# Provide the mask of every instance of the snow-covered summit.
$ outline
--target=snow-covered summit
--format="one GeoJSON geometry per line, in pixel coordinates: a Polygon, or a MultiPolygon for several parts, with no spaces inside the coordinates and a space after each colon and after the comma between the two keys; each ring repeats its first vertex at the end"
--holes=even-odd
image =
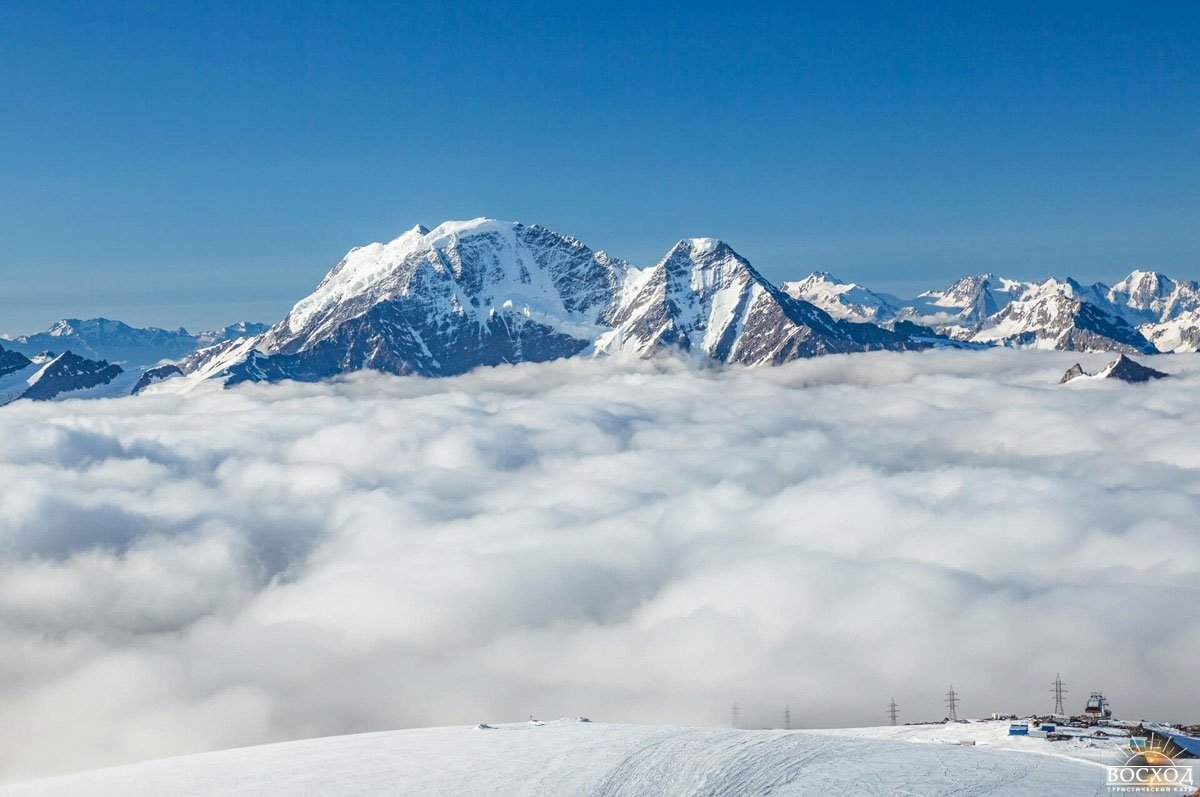
{"type": "MultiPolygon", "coordinates": [[[[823,311],[776,288],[724,242],[711,237],[679,240],[659,263],[643,270],[540,226],[481,218],[446,222],[430,230],[418,225],[391,241],[351,249],[309,296],[298,301],[283,321],[252,341],[214,347],[187,358],[181,365],[190,376],[219,376],[230,381],[290,379],[311,380],[364,368],[404,374],[448,375],[482,365],[546,360],[583,354],[647,356],[667,348],[730,363],[763,364],[829,352],[928,346],[901,333],[864,325],[845,326],[823,311]]],[[[934,337],[925,329],[921,341],[934,337]]]]}
{"type": "MultiPolygon", "coordinates": [[[[283,322],[272,329],[263,341],[266,353],[293,353],[310,347],[347,320],[362,316],[378,304],[404,299],[421,305],[434,322],[469,319],[478,327],[486,327],[495,313],[510,311],[553,327],[595,325],[624,275],[627,265],[591,250],[576,240],[539,227],[484,218],[467,221],[448,221],[430,230],[418,225],[388,243],[376,243],[351,250],[310,295],[298,302],[283,322]]],[[[409,316],[404,324],[422,326],[422,320],[409,316]]]]}
{"type": "Polygon", "coordinates": [[[886,298],[857,283],[845,281],[828,272],[818,271],[802,280],[782,283],[781,288],[794,298],[810,302],[836,318],[864,322],[884,322],[896,317],[899,309],[886,298]]]}
{"type": "Polygon", "coordinates": [[[1124,279],[1114,284],[1107,294],[1106,299],[1134,324],[1168,324],[1182,316],[1200,311],[1200,285],[1190,280],[1177,280],[1153,271],[1135,270],[1124,279]]]}

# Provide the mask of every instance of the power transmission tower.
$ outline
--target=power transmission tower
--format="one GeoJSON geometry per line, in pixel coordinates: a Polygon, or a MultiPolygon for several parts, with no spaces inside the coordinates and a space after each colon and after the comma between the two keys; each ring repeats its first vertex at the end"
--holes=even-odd
{"type": "Polygon", "coordinates": [[[740,721],[739,708],[736,702],[732,705],[731,714],[731,722],[733,728],[741,728],[740,721]]]}
{"type": "Polygon", "coordinates": [[[1055,697],[1055,707],[1054,714],[1057,716],[1065,716],[1066,712],[1064,704],[1064,696],[1068,691],[1065,687],[1060,675],[1056,673],[1056,677],[1051,690],[1055,697]]]}
{"type": "Polygon", "coordinates": [[[890,723],[893,727],[897,724],[897,720],[899,708],[893,697],[888,706],[888,714],[890,719],[890,723]]]}
{"type": "Polygon", "coordinates": [[[790,706],[785,705],[785,709],[783,714],[784,722],[784,726],[786,730],[791,730],[791,717],[790,706]]]}
{"type": "Polygon", "coordinates": [[[948,719],[952,721],[957,721],[957,706],[959,701],[959,697],[952,684],[951,685],[945,700],[949,710],[948,719]]]}

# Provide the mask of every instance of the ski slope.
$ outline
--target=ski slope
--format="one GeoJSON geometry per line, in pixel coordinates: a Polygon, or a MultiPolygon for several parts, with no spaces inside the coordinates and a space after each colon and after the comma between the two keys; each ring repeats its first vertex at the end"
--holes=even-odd
{"type": "Polygon", "coordinates": [[[0,797],[43,795],[223,795],[238,794],[339,795],[375,794],[682,795],[957,795],[1038,795],[1099,795],[1103,786],[1101,770],[1093,764],[1059,756],[1028,754],[1009,750],[846,736],[838,732],[745,730],[606,724],[561,720],[487,727],[419,729],[313,739],[167,759],[0,787],[0,797]]]}

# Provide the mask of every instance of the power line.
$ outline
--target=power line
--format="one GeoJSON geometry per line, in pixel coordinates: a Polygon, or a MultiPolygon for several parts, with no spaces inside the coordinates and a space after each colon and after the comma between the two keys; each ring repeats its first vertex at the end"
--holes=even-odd
{"type": "Polygon", "coordinates": [[[957,706],[959,701],[959,697],[952,684],[948,692],[947,692],[945,701],[949,710],[948,719],[952,721],[957,721],[957,706]]]}
{"type": "Polygon", "coordinates": [[[893,726],[897,725],[897,720],[899,709],[893,697],[888,706],[888,715],[890,719],[890,724],[893,726]]]}
{"type": "Polygon", "coordinates": [[[1055,707],[1054,714],[1057,716],[1066,716],[1066,711],[1064,705],[1064,696],[1068,691],[1065,687],[1060,675],[1056,673],[1056,678],[1052,685],[1051,691],[1055,697],[1055,707]]]}

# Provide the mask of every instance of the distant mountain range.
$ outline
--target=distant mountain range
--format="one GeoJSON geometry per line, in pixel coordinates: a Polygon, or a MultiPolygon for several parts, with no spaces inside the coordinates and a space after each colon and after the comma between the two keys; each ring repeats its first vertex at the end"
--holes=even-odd
{"type": "Polygon", "coordinates": [[[969,348],[1000,346],[1139,354],[1200,349],[1200,285],[1138,270],[1113,286],[1081,284],[1071,279],[1026,282],[989,275],[966,276],[946,288],[906,300],[821,273],[775,286],[725,243],[704,237],[679,241],[654,267],[638,268],[543,227],[484,219],[411,229],[394,240],[353,249],[277,325],[239,324],[209,332],[134,328],[117,321],[66,319],[45,332],[0,341],[0,398],[43,398],[90,392],[141,390],[165,379],[182,388],[213,379],[229,384],[247,381],[317,380],[360,369],[431,376],[454,375],[479,366],[573,357],[648,356],[669,350],[709,362],[765,366],[822,354],[951,346],[969,348]],[[30,389],[52,375],[61,389],[30,389]]]}
{"type": "Polygon", "coordinates": [[[781,286],[793,297],[811,302],[835,317],[889,326],[901,320],[924,324],[955,340],[982,344],[1078,351],[1114,351],[1129,354],[1151,354],[1159,352],[1193,352],[1200,348],[1200,286],[1196,282],[1175,280],[1155,272],[1136,271],[1111,287],[1101,283],[1085,285],[1072,279],[1025,282],[987,274],[963,277],[944,290],[926,292],[908,301],[821,273],[781,286]]]}
{"type": "Polygon", "coordinates": [[[122,322],[101,318],[88,319],[64,319],[54,324],[47,331],[10,338],[0,338],[0,347],[32,357],[44,352],[70,352],[89,359],[107,360],[129,366],[151,366],[166,360],[176,360],[196,350],[234,338],[258,334],[266,330],[268,325],[243,322],[218,329],[193,334],[182,328],[172,330],[132,327],[122,322]]]}
{"type": "Polygon", "coordinates": [[[180,375],[180,369],[174,365],[155,366],[160,363],[178,359],[198,349],[212,346],[233,338],[259,334],[268,329],[268,325],[243,322],[215,330],[193,334],[182,328],[173,331],[154,328],[134,328],[117,320],[97,319],[63,319],[44,332],[12,338],[0,338],[0,405],[22,398],[45,400],[66,397],[121,395],[137,392],[169,375],[180,375]]]}

